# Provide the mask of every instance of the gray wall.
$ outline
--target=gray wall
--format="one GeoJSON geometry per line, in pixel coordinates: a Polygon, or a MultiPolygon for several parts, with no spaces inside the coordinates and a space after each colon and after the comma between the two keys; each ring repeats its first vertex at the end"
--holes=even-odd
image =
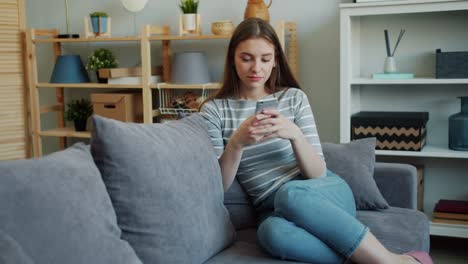
{"type": "MultiPolygon", "coordinates": [[[[352,2],[348,0],[296,0],[292,1],[274,0],[270,10],[271,21],[284,20],[297,22],[298,28],[299,72],[299,80],[302,87],[309,97],[316,119],[322,141],[338,142],[339,136],[339,2],[352,2]]],[[[85,16],[94,11],[105,11],[112,16],[112,36],[119,36],[138,35],[141,26],[146,24],[159,25],[167,24],[171,26],[172,33],[177,35],[179,9],[176,0],[149,0],[145,9],[137,13],[131,13],[125,10],[119,0],[69,0],[70,20],[70,32],[82,34],[84,30],[83,21],[85,16]]],[[[27,28],[57,28],[62,32],[66,32],[65,13],[65,0],[26,0],[27,28]]],[[[211,21],[229,19],[237,24],[242,20],[247,0],[200,0],[199,12],[202,17],[202,29],[205,34],[210,33],[211,21]]],[[[220,79],[222,69],[226,42],[216,40],[199,42],[172,42],[172,51],[188,49],[201,49],[207,51],[212,74],[215,81],[220,79]]],[[[130,43],[111,44],[110,48],[115,52],[121,66],[125,67],[135,65],[140,62],[138,45],[130,43]]],[[[39,64],[39,80],[47,82],[52,70],[51,55],[51,49],[49,44],[43,44],[38,48],[39,64]]],[[[80,54],[85,63],[88,55],[96,48],[110,45],[105,43],[80,43],[78,44],[64,44],[63,49],[68,53],[72,52],[80,54]]],[[[55,100],[53,91],[41,92],[41,104],[51,104],[55,100]]],[[[56,149],[56,138],[44,139],[44,154],[56,149]]],[[[44,116],[43,128],[54,127],[54,115],[44,116]]],[[[66,90],[67,95],[74,97],[80,96],[87,91],[66,90]]],[[[151,61],[156,64],[160,63],[159,53],[155,51],[151,61]]],[[[153,43],[154,49],[158,48],[159,43],[153,43]]]]}

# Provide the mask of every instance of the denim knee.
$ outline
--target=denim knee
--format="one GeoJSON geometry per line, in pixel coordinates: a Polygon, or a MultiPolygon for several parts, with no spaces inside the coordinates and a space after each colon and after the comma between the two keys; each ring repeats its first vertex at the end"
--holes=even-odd
{"type": "Polygon", "coordinates": [[[259,226],[257,230],[257,236],[262,247],[267,251],[274,257],[283,258],[286,256],[284,251],[288,248],[286,244],[290,243],[287,239],[288,235],[281,227],[280,219],[276,217],[269,217],[263,221],[259,226]]]}
{"type": "MultiPolygon", "coordinates": [[[[276,212],[293,212],[297,210],[302,210],[300,203],[296,202],[296,198],[302,199],[306,195],[309,197],[315,196],[313,195],[317,193],[315,191],[305,187],[298,181],[290,181],[282,186],[275,195],[274,203],[274,207],[276,212]]],[[[317,199],[309,199],[312,201],[321,202],[317,194],[317,199]]],[[[315,207],[307,208],[313,210],[314,208],[315,207]]]]}

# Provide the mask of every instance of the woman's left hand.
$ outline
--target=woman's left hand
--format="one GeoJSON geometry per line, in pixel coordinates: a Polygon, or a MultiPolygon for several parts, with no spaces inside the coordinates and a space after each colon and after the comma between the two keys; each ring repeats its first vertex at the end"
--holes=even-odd
{"type": "Polygon", "coordinates": [[[263,141],[273,138],[277,138],[277,137],[290,140],[293,140],[299,137],[302,133],[299,127],[281,114],[278,110],[270,109],[265,109],[260,113],[271,116],[270,117],[253,123],[255,127],[250,133],[255,134],[265,134],[265,136],[260,140],[263,141]]]}

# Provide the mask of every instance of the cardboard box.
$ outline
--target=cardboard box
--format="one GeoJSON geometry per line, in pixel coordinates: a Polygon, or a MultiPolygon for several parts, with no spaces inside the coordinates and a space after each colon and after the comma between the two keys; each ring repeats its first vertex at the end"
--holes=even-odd
{"type": "Polygon", "coordinates": [[[94,113],[101,116],[118,120],[125,122],[137,122],[139,123],[143,121],[143,117],[142,98],[141,93],[94,93],[90,95],[93,106],[94,113]]]}
{"type": "MultiPolygon", "coordinates": [[[[100,69],[98,70],[100,79],[101,78],[110,78],[129,77],[137,77],[142,76],[142,68],[140,67],[134,67],[132,68],[106,68],[100,69]]],[[[151,69],[151,75],[162,75],[162,66],[152,66],[151,69]]]]}

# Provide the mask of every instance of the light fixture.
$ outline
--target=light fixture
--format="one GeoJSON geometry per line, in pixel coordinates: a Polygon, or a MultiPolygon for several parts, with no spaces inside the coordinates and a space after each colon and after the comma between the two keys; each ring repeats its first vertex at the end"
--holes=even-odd
{"type": "Polygon", "coordinates": [[[61,55],[57,57],[57,58],[51,78],[49,83],[85,83],[90,82],[88,74],[83,64],[79,55],[61,55]]]}
{"type": "Polygon", "coordinates": [[[204,53],[199,51],[196,52],[190,51],[186,52],[179,52],[174,54],[171,69],[171,83],[180,84],[203,84],[211,82],[207,59],[204,53]]]}
{"type": "Polygon", "coordinates": [[[142,10],[145,6],[148,1],[149,0],[121,0],[121,2],[125,9],[131,12],[138,12],[142,10]]]}
{"type": "Polygon", "coordinates": [[[60,34],[59,33],[58,38],[79,38],[79,34],[70,34],[69,31],[69,9],[68,0],[65,0],[66,19],[66,34],[60,34]]]}

